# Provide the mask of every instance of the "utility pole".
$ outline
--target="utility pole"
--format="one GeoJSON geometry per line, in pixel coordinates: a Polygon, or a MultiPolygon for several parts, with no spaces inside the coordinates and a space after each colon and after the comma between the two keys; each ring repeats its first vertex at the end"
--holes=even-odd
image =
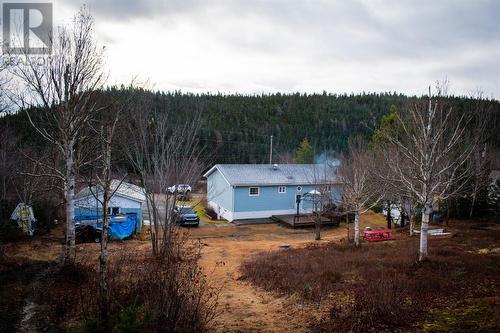
{"type": "Polygon", "coordinates": [[[273,146],[273,135],[271,135],[270,138],[270,149],[269,160],[269,164],[273,165],[272,164],[272,160],[273,146]]]}

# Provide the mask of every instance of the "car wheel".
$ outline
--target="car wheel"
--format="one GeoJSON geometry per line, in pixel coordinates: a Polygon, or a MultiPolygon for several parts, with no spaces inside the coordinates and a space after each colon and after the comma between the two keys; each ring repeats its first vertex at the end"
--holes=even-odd
{"type": "Polygon", "coordinates": [[[100,243],[100,237],[95,237],[94,242],[96,243],[100,243]]]}

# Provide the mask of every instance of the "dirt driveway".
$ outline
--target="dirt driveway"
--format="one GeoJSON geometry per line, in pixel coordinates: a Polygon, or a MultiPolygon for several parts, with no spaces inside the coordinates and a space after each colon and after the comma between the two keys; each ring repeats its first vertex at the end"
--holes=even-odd
{"type": "MultiPolygon", "coordinates": [[[[311,243],[315,243],[313,229],[291,229],[275,224],[268,225],[256,225],[221,227],[214,227],[210,226],[190,230],[191,238],[199,238],[205,244],[201,262],[211,283],[220,288],[220,314],[218,318],[218,331],[223,332],[306,332],[309,321],[325,314],[321,308],[314,308],[310,305],[303,304],[294,297],[282,297],[257,289],[252,285],[240,279],[240,265],[246,260],[262,251],[277,251],[282,250],[279,246],[285,243],[293,247],[301,247],[311,243]]],[[[340,240],[348,235],[345,227],[337,228],[324,228],[321,243],[340,240]]],[[[367,214],[363,219],[365,225],[375,226],[384,225],[384,218],[379,215],[367,214]]]]}

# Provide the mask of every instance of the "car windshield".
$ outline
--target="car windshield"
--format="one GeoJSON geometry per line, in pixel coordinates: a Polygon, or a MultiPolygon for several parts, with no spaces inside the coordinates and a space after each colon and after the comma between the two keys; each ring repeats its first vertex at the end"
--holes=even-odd
{"type": "Polygon", "coordinates": [[[182,214],[195,214],[195,211],[190,207],[183,207],[179,209],[179,212],[182,214]]]}

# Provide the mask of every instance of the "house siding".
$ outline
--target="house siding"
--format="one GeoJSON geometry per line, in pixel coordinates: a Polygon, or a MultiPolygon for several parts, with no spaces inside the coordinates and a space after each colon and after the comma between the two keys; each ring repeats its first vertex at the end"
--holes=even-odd
{"type": "MultiPolygon", "coordinates": [[[[265,211],[282,210],[296,210],[296,194],[300,194],[302,195],[314,189],[314,187],[310,185],[286,185],[286,193],[278,193],[278,186],[256,186],[260,188],[258,196],[249,196],[249,187],[235,187],[235,212],[265,211]],[[302,186],[302,191],[298,192],[297,190],[297,186],[302,186]]],[[[304,210],[308,210],[312,208],[311,202],[302,202],[301,206],[304,210]]]]}
{"type": "Polygon", "coordinates": [[[219,171],[216,170],[208,176],[207,181],[207,199],[208,203],[219,215],[224,217],[225,219],[232,220],[233,202],[233,187],[227,182],[219,171]]]}
{"type": "MultiPolygon", "coordinates": [[[[261,186],[257,185],[253,186],[233,186],[226,180],[221,172],[215,168],[207,177],[207,200],[209,205],[217,212],[219,216],[229,221],[241,219],[262,218],[266,218],[275,215],[293,214],[297,211],[296,204],[296,195],[299,194],[303,195],[311,191],[316,189],[323,193],[323,186],[307,184],[297,185],[299,184],[288,185],[281,184],[261,186]],[[249,195],[249,187],[259,187],[259,196],[249,195]],[[286,189],[286,193],[279,193],[278,189],[283,185],[286,189]],[[296,190],[298,186],[301,186],[301,191],[296,190]]],[[[313,205],[311,201],[302,200],[300,204],[300,213],[308,213],[312,212],[313,205]]],[[[336,201],[341,201],[341,185],[332,185],[332,198],[336,201]]]]}
{"type": "MultiPolygon", "coordinates": [[[[109,207],[120,207],[120,213],[126,214],[127,213],[137,213],[137,232],[140,233],[141,231],[142,219],[142,203],[138,201],[125,197],[116,194],[109,200],[109,207]]],[[[92,195],[87,197],[80,198],[75,201],[75,218],[84,218],[87,216],[91,217],[102,216],[102,205],[92,195]]],[[[100,194],[99,198],[102,202],[102,194],[100,194]]]]}

